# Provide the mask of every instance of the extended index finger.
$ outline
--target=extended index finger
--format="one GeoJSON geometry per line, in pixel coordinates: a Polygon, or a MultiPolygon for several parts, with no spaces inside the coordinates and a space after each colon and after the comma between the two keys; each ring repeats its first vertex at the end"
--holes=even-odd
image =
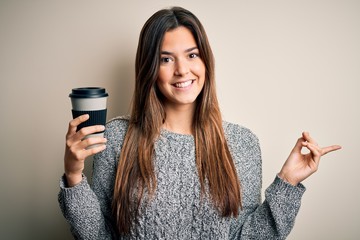
{"type": "Polygon", "coordinates": [[[330,146],[322,148],[322,155],[324,155],[330,152],[338,150],[342,148],[340,145],[333,145],[331,146],[330,146]]]}
{"type": "Polygon", "coordinates": [[[89,115],[87,114],[83,114],[85,115],[82,115],[70,121],[69,124],[67,135],[68,136],[73,134],[76,133],[77,126],[89,119],[89,115]]]}

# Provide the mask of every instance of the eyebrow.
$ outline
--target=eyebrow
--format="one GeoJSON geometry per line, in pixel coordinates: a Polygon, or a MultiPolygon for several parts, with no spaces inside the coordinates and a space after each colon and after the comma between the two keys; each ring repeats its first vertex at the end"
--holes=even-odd
{"type": "MultiPolygon", "coordinates": [[[[184,51],[184,52],[188,53],[186,52],[190,52],[196,49],[198,49],[198,47],[194,46],[196,47],[193,47],[189,48],[184,51]]],[[[161,54],[168,55],[173,55],[173,53],[168,51],[161,51],[161,54]]]]}

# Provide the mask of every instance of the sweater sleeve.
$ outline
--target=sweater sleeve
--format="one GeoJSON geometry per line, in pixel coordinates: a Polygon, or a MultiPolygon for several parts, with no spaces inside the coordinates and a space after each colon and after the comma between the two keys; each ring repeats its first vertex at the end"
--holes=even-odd
{"type": "Polygon", "coordinates": [[[92,185],[90,186],[85,175],[82,180],[77,186],[69,188],[66,185],[66,180],[64,176],[60,179],[60,190],[58,197],[60,207],[64,216],[70,225],[71,231],[75,239],[112,239],[116,236],[113,229],[114,223],[111,216],[111,204],[113,192],[113,187],[117,165],[117,161],[119,157],[120,142],[125,134],[125,129],[120,126],[119,121],[112,121],[107,124],[105,132],[105,136],[108,140],[106,149],[94,156],[93,167],[92,185]]]}
{"type": "Polygon", "coordinates": [[[64,176],[60,179],[60,191],[58,197],[60,208],[65,218],[70,225],[71,232],[75,239],[111,239],[111,234],[110,229],[106,226],[105,217],[101,209],[99,199],[88,183],[86,176],[83,176],[83,180],[77,185],[70,188],[66,187],[66,180],[64,176]]]}
{"type": "Polygon", "coordinates": [[[286,239],[294,225],[295,218],[299,210],[301,197],[305,189],[300,183],[298,186],[292,186],[289,184],[276,177],[273,183],[269,186],[265,192],[265,199],[263,203],[252,209],[244,209],[244,221],[242,226],[238,226],[237,230],[230,239],[254,239],[258,240],[263,239],[286,239]]]}
{"type": "Polygon", "coordinates": [[[302,194],[305,192],[305,187],[301,184],[293,186],[276,176],[272,184],[265,190],[265,200],[261,202],[262,169],[261,154],[258,138],[249,130],[236,125],[232,130],[229,138],[230,148],[233,152],[234,157],[237,167],[243,194],[243,207],[237,219],[234,219],[231,226],[230,239],[254,239],[258,240],[265,239],[286,239],[294,225],[295,219],[300,207],[302,194]]]}

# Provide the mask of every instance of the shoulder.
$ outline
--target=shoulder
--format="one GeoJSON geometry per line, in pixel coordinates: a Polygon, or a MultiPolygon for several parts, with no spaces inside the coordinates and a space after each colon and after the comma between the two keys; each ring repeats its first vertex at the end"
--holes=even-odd
{"type": "Polygon", "coordinates": [[[120,129],[127,128],[129,124],[129,122],[130,116],[118,116],[109,120],[106,124],[106,128],[111,128],[120,129]]]}
{"type": "Polygon", "coordinates": [[[260,144],[258,138],[255,133],[248,128],[240,125],[238,124],[232,123],[225,121],[223,121],[223,126],[225,137],[228,143],[228,144],[237,146],[248,147],[252,147],[260,144]]]}
{"type": "Polygon", "coordinates": [[[262,163],[261,152],[258,138],[253,131],[246,127],[236,124],[227,122],[223,122],[223,126],[227,143],[235,165],[240,182],[243,199],[243,203],[244,209],[257,207],[261,198],[262,172],[262,163]]]}
{"type": "MultiPolygon", "coordinates": [[[[227,122],[223,122],[223,126],[225,138],[230,151],[234,159],[236,165],[241,166],[246,166],[250,167],[250,165],[256,166],[260,166],[261,160],[261,151],[258,137],[255,134],[255,133],[248,128],[237,124],[227,122]]],[[[242,169],[244,170],[243,172],[247,170],[242,169]]]]}
{"type": "Polygon", "coordinates": [[[108,142],[116,142],[117,145],[119,143],[119,140],[121,144],[126,134],[129,124],[129,116],[119,116],[109,120],[106,124],[105,132],[105,136],[108,140],[108,142]]]}

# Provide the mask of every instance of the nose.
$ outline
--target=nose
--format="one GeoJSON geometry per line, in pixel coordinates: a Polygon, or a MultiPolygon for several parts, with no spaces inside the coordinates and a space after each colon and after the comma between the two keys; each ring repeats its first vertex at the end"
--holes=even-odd
{"type": "Polygon", "coordinates": [[[190,69],[189,63],[184,59],[178,59],[178,61],[176,63],[176,68],[174,74],[178,76],[184,76],[189,73],[190,69]]]}

